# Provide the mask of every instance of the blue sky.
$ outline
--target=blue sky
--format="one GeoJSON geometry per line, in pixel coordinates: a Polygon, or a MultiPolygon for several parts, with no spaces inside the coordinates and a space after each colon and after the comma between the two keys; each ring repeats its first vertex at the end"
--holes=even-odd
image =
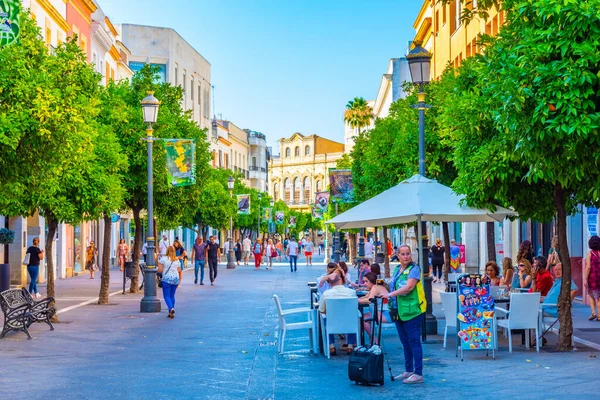
{"type": "Polygon", "coordinates": [[[419,0],[170,0],[97,0],[113,23],[130,23],[169,27],[174,29],[211,63],[212,83],[215,87],[215,108],[217,114],[241,127],[259,131],[265,134],[275,153],[279,152],[277,140],[282,137],[289,137],[295,132],[313,134],[343,142],[343,111],[348,100],[356,96],[372,99],[376,96],[382,74],[386,72],[389,59],[404,55],[409,41],[414,37],[413,23],[423,3],[419,0]]]}

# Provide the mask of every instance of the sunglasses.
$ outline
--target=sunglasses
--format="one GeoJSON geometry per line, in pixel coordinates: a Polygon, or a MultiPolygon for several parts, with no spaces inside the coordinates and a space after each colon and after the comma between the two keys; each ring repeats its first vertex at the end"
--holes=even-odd
{"type": "Polygon", "coordinates": [[[520,264],[517,266],[521,267],[525,267],[525,264],[520,264]]]}

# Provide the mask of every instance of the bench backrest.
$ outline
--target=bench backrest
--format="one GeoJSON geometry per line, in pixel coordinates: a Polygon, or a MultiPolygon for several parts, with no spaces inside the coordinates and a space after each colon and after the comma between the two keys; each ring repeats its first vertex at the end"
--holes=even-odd
{"type": "Polygon", "coordinates": [[[0,293],[0,305],[4,313],[5,313],[10,309],[18,307],[24,304],[29,304],[29,300],[26,295],[26,290],[22,289],[10,289],[0,293]]]}

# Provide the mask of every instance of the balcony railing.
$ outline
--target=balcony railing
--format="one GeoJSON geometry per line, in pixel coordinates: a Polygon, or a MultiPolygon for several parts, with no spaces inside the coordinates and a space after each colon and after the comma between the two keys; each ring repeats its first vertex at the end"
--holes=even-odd
{"type": "Polygon", "coordinates": [[[254,166],[250,166],[249,169],[249,171],[254,171],[267,173],[267,169],[263,167],[254,166]]]}

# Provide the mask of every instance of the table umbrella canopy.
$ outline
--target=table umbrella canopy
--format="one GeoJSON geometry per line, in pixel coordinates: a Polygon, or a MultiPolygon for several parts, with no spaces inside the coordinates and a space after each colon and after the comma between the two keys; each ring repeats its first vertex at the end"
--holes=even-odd
{"type": "Polygon", "coordinates": [[[448,187],[417,174],[410,178],[326,222],[330,224],[334,224],[340,229],[386,226],[415,222],[420,216],[422,221],[453,222],[501,222],[508,216],[517,216],[514,211],[497,206],[495,212],[485,209],[476,209],[461,204],[464,197],[457,194],[448,187]]]}

